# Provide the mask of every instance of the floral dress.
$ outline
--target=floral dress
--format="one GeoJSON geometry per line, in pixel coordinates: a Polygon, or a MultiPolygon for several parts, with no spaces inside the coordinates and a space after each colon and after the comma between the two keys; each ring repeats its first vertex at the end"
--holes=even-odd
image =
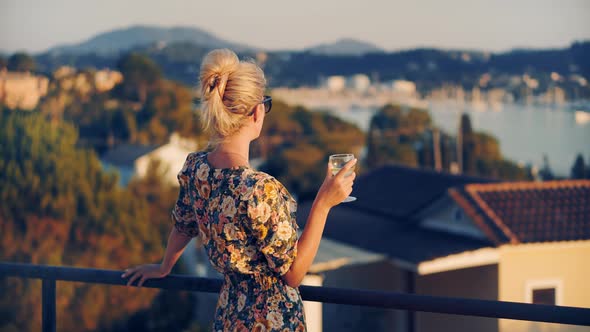
{"type": "Polygon", "coordinates": [[[213,331],[306,331],[302,302],[298,289],[288,286],[280,277],[288,271],[297,253],[296,203],[281,183],[271,176],[244,166],[220,169],[213,168],[208,162],[206,152],[190,153],[178,175],[180,186],[179,196],[172,212],[175,229],[188,236],[200,238],[214,268],[225,276],[217,304],[213,331]]]}

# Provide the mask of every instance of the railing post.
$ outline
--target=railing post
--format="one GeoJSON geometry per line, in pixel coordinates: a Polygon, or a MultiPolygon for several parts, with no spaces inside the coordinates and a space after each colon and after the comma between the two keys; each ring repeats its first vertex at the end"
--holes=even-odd
{"type": "MultiPolygon", "coordinates": [[[[412,271],[408,271],[406,274],[406,294],[415,294],[416,290],[416,273],[412,271]]],[[[406,310],[407,326],[407,332],[415,332],[416,328],[415,329],[416,313],[412,310],[406,310]]]]}
{"type": "Polygon", "coordinates": [[[56,279],[42,279],[42,332],[56,332],[56,279]]]}

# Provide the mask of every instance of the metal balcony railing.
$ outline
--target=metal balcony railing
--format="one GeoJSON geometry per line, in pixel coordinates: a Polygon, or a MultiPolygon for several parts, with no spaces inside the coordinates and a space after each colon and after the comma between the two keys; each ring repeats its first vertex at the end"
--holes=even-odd
{"type": "MultiPolygon", "coordinates": [[[[530,304],[485,300],[428,296],[391,292],[323,287],[299,286],[303,300],[328,303],[377,307],[381,308],[439,313],[544,322],[590,326],[590,309],[573,307],[530,304]]],[[[42,331],[56,331],[56,281],[66,281],[118,285],[126,285],[127,280],[121,278],[122,271],[96,269],[0,262],[0,277],[14,277],[42,279],[42,331]]],[[[223,280],[180,275],[170,275],[164,278],[147,280],[142,287],[203,292],[219,292],[223,280]]]]}

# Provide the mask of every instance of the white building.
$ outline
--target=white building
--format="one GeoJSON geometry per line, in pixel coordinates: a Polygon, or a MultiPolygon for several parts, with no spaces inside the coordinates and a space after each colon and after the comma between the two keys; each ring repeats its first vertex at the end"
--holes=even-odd
{"type": "Polygon", "coordinates": [[[108,69],[86,72],[82,71],[78,71],[74,68],[69,66],[62,66],[54,71],[53,76],[54,79],[59,82],[60,88],[64,90],[74,90],[84,94],[94,91],[103,92],[111,90],[117,84],[123,81],[123,75],[118,71],[108,69]]]}
{"type": "Polygon", "coordinates": [[[97,91],[102,92],[111,90],[115,85],[123,81],[123,77],[121,73],[117,71],[106,69],[97,71],[94,75],[94,84],[97,91]]]}
{"type": "Polygon", "coordinates": [[[394,94],[398,94],[408,96],[414,96],[416,93],[416,87],[415,83],[410,81],[404,80],[394,80],[392,83],[392,91],[394,94]]]}
{"type": "Polygon", "coordinates": [[[12,72],[1,70],[0,73],[0,103],[11,109],[16,109],[31,110],[36,107],[40,99],[48,93],[49,81],[46,77],[34,75],[30,73],[12,72]]]}
{"type": "Polygon", "coordinates": [[[171,135],[168,143],[158,146],[122,145],[115,148],[106,153],[101,159],[107,167],[113,167],[117,169],[121,176],[121,184],[125,186],[134,175],[141,178],[147,175],[151,161],[159,161],[163,181],[172,185],[178,186],[177,175],[184,163],[188,154],[195,151],[197,147],[196,143],[191,140],[181,138],[177,133],[171,135]]]}
{"type": "Polygon", "coordinates": [[[329,91],[333,93],[336,93],[341,92],[345,89],[346,85],[346,78],[343,76],[335,75],[337,76],[331,76],[326,79],[323,85],[329,91]]]}
{"type": "Polygon", "coordinates": [[[357,74],[348,78],[347,83],[347,87],[352,90],[358,93],[366,93],[368,90],[371,84],[371,82],[368,76],[364,74],[357,74]]]}
{"type": "Polygon", "coordinates": [[[169,142],[138,158],[134,163],[135,173],[140,178],[144,177],[147,173],[152,160],[160,160],[162,169],[164,173],[163,180],[174,185],[178,185],[177,174],[182,168],[188,154],[195,151],[197,147],[193,141],[181,138],[177,133],[171,135],[169,142]]]}

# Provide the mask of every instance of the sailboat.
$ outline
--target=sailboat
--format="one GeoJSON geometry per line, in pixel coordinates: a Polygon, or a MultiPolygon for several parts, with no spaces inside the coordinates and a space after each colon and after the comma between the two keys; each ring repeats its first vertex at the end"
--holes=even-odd
{"type": "Polygon", "coordinates": [[[585,124],[590,122],[590,101],[584,100],[580,100],[574,102],[570,104],[570,109],[574,112],[575,120],[576,124],[585,124]]]}
{"type": "Polygon", "coordinates": [[[575,116],[575,120],[577,124],[585,124],[590,122],[590,112],[583,110],[575,110],[574,112],[575,116]]]}

